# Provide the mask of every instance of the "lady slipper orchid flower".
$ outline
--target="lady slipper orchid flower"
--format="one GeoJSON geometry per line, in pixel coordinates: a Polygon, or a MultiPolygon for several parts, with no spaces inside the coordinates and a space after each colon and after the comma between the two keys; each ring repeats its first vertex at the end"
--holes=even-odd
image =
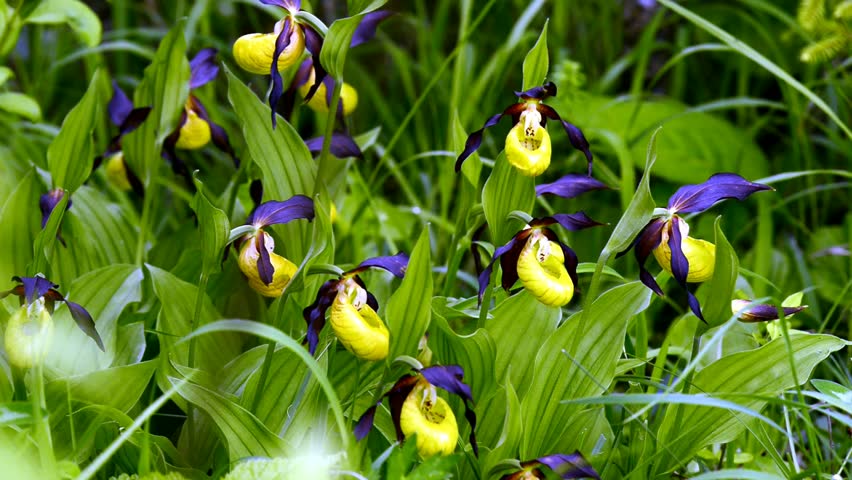
{"type": "Polygon", "coordinates": [[[491,273],[495,262],[499,259],[502,271],[502,287],[508,292],[519,279],[526,290],[544,304],[559,307],[566,305],[572,299],[578,280],[576,271],[578,263],[577,257],[572,249],[560,241],[556,233],[546,227],[557,224],[568,230],[575,231],[596,226],[604,225],[591,219],[582,212],[571,214],[557,214],[547,217],[532,219],[527,228],[519,232],[506,244],[496,249],[491,262],[479,275],[479,297],[480,303],[490,281],[491,273]]]}
{"type": "Polygon", "coordinates": [[[185,104],[177,128],[169,136],[164,143],[163,154],[172,163],[176,170],[182,173],[189,178],[189,172],[176,155],[175,149],[195,150],[204,147],[212,140],[215,146],[231,157],[237,167],[239,163],[230,144],[227,134],[221,126],[212,121],[202,102],[192,94],[192,90],[199,88],[214,80],[220,70],[214,59],[218,51],[213,48],[206,48],[199,51],[190,62],[191,75],[190,80],[190,93],[185,104]]]}
{"type": "Polygon", "coordinates": [[[16,277],[11,278],[19,284],[11,289],[0,293],[0,300],[11,294],[20,297],[21,307],[10,317],[5,333],[5,347],[11,363],[22,368],[27,368],[41,362],[48,352],[52,340],[53,326],[52,314],[57,301],[65,303],[79,328],[94,341],[101,350],[105,351],[103,342],[95,327],[92,317],[82,306],[68,300],[57,290],[59,286],[42,277],[16,277]]]}
{"type": "Polygon", "coordinates": [[[134,108],[133,103],[115,81],[112,81],[113,95],[108,105],[108,112],[111,123],[119,128],[118,134],[111,139],[106,150],[103,155],[96,158],[93,169],[97,168],[102,162],[106,160],[105,171],[108,181],[121,191],[128,191],[132,189],[140,195],[143,190],[143,185],[136,175],[129,169],[125,160],[121,145],[122,137],[138,128],[147,118],[151,110],[151,107],[134,108]]]}
{"type": "Polygon", "coordinates": [[[557,89],[554,83],[548,82],[542,86],[532,88],[515,94],[521,101],[508,107],[501,113],[494,115],[486,121],[482,128],[470,134],[463,150],[456,161],[455,168],[456,172],[460,171],[463,162],[480,147],[485,129],[494,126],[505,116],[511,116],[514,125],[507,136],[505,144],[505,153],[507,161],[526,176],[538,176],[548,168],[551,158],[551,146],[550,137],[545,127],[547,119],[559,121],[565,130],[572,146],[584,154],[588,163],[588,175],[591,175],[593,158],[588,142],[579,128],[561,118],[555,109],[542,103],[547,97],[556,97],[557,89]]]}
{"type": "MultiPolygon", "coordinates": [[[[736,315],[739,321],[747,323],[752,323],[773,321],[779,319],[779,310],[777,306],[769,304],[756,304],[749,300],[740,299],[736,299],[731,302],[732,312],[736,315]]],[[[793,307],[782,307],[784,317],[789,317],[798,313],[806,309],[808,305],[793,307]]]]}
{"type": "Polygon", "coordinates": [[[355,435],[358,440],[365,438],[372,429],[376,409],[384,397],[389,397],[391,416],[395,427],[397,438],[400,442],[416,434],[416,445],[419,453],[424,458],[440,455],[449,455],[454,451],[459,437],[458,428],[454,413],[445,400],[437,395],[437,387],[462,398],[465,406],[465,416],[471,427],[469,440],[475,455],[478,456],[478,447],[475,435],[476,417],[473,407],[473,400],[470,387],[463,382],[464,370],[457,365],[427,367],[402,377],[375,405],[371,407],[361,416],[355,429],[355,435]]]}
{"type": "Polygon", "coordinates": [[[677,190],[669,199],[664,216],[652,219],[637,236],[627,250],[620,252],[619,257],[632,248],[639,264],[640,280],[650,289],[660,296],[664,295],[661,288],[645,266],[645,262],[652,253],[662,268],[671,273],[680,285],[686,290],[690,308],[697,317],[703,320],[698,300],[688,288],[686,283],[700,283],[712,278],[715,262],[715,245],[706,241],[689,237],[689,226],[677,213],[702,213],[725,199],[743,200],[755,192],[773,189],[766,185],[750,182],[738,175],[731,173],[719,173],[712,176],[704,183],[684,186],[677,190]]]}
{"type": "Polygon", "coordinates": [[[587,478],[600,479],[598,474],[579,451],[575,451],[574,453],[569,455],[559,454],[550,455],[519,463],[523,469],[515,473],[509,474],[502,476],[500,480],[543,480],[549,477],[541,470],[541,466],[546,466],[564,480],[587,478]]]}
{"type": "Polygon", "coordinates": [[[319,341],[319,333],[324,328],[326,312],[331,307],[329,321],[335,334],[345,348],[361,359],[372,361],[379,361],[387,357],[389,350],[389,332],[383,321],[376,313],[379,307],[378,301],[368,290],[358,274],[369,268],[382,268],[398,278],[403,278],[409,261],[408,256],[401,252],[393,256],[376,257],[366,260],[354,268],[340,275],[338,279],[326,281],[319,289],[315,302],[303,310],[303,316],[307,324],[307,340],[310,353],[314,355],[319,341]]]}
{"type": "Polygon", "coordinates": [[[238,265],[243,274],[247,277],[249,285],[260,294],[269,297],[280,297],[298,268],[294,263],[274,252],[275,242],[271,235],[262,230],[269,225],[284,224],[297,219],[306,219],[310,221],[314,218],[314,209],[313,200],[303,195],[297,195],[285,201],[270,201],[260,204],[249,217],[246,224],[254,227],[255,231],[245,237],[239,254],[238,265]]]}

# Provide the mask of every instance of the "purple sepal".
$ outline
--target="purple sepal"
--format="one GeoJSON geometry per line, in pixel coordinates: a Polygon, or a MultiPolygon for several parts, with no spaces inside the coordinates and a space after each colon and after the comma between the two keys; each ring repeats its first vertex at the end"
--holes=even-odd
{"type": "MultiPolygon", "coordinates": [[[[50,216],[55,208],[60,203],[66,192],[60,188],[56,188],[40,196],[39,201],[39,207],[42,215],[41,222],[41,228],[44,229],[50,216]]],[[[71,205],[70,199],[66,207],[66,211],[71,205]]]]}
{"type": "Polygon", "coordinates": [[[354,429],[354,433],[356,440],[360,441],[368,435],[372,428],[374,421],[376,410],[380,402],[371,407],[360,417],[356,426],[354,429]]]}
{"type": "Polygon", "coordinates": [[[112,80],[113,95],[108,105],[108,111],[109,117],[112,123],[117,126],[121,126],[124,122],[128,115],[134,107],[132,102],[121,88],[119,87],[117,81],[112,80]]]}
{"type": "Polygon", "coordinates": [[[766,190],[772,190],[771,186],[750,182],[735,173],[718,173],[713,175],[706,181],[700,184],[686,185],[677,190],[669,199],[667,208],[672,212],[685,213],[698,213],[709,209],[717,203],[726,199],[732,199],[743,200],[755,192],[766,190]]]}
{"type": "Polygon", "coordinates": [[[297,219],[305,219],[312,220],[314,217],[314,205],[312,199],[304,195],[296,195],[285,201],[268,201],[259,205],[247,220],[247,224],[253,225],[259,228],[276,224],[284,224],[297,219]]]}
{"type": "Polygon", "coordinates": [[[689,263],[682,250],[682,236],[679,226],[680,219],[676,216],[671,219],[671,228],[669,234],[668,245],[671,251],[671,268],[673,276],[686,291],[690,308],[697,317],[706,323],[700,308],[700,304],[695,296],[688,288],[687,279],[689,271],[689,263]]]}
{"type": "Polygon", "coordinates": [[[359,272],[369,268],[380,268],[389,272],[398,278],[403,278],[407,269],[409,261],[408,255],[403,252],[400,252],[392,256],[381,256],[368,259],[362,262],[349,272],[359,272]]]}
{"type": "Polygon", "coordinates": [[[572,231],[577,231],[598,226],[606,225],[606,224],[598,222],[587,216],[584,212],[580,211],[572,214],[555,214],[549,217],[545,217],[540,220],[547,222],[552,219],[556,223],[567,230],[572,231]]]}
{"type": "Polygon", "coordinates": [[[538,104],[536,109],[547,118],[559,121],[562,125],[566,133],[573,148],[582,152],[587,160],[588,170],[587,175],[592,176],[593,156],[590,149],[590,145],[579,128],[561,118],[557,111],[548,105],[538,104]]]}
{"type": "MultiPolygon", "coordinates": [[[[293,79],[291,88],[296,88],[300,87],[306,83],[309,79],[311,73],[313,69],[313,61],[312,57],[308,57],[301,63],[299,68],[293,79]]],[[[306,32],[308,31],[306,28],[306,32]]]]}
{"type": "MultiPolygon", "coordinates": [[[[27,303],[28,304],[32,304],[38,297],[43,297],[51,290],[59,287],[55,284],[43,277],[20,277],[16,276],[11,279],[20,283],[23,285],[23,296],[27,303]]],[[[15,289],[13,289],[5,293],[4,297],[10,293],[14,293],[20,295],[15,289]]]]}
{"type": "Polygon", "coordinates": [[[506,108],[503,112],[490,117],[480,129],[471,133],[467,138],[464,149],[457,159],[455,165],[455,171],[460,172],[463,162],[481,146],[483,135],[485,130],[497,124],[503,117],[508,115],[512,116],[520,114],[524,107],[524,103],[517,103],[506,108]]]}
{"type": "Polygon", "coordinates": [[[94,321],[89,313],[80,305],[70,301],[64,300],[69,309],[72,317],[80,329],[96,343],[100,350],[105,352],[105,348],[102,340],[96,329],[94,321]]]}
{"type": "Polygon", "coordinates": [[[190,62],[191,75],[190,80],[190,89],[194,89],[204,85],[215,79],[219,71],[219,66],[215,63],[214,58],[218,51],[214,48],[206,48],[199,51],[196,55],[190,62]]]}
{"type": "Polygon", "coordinates": [[[276,106],[283,92],[283,80],[278,69],[278,60],[283,51],[289,46],[292,23],[290,18],[286,18],[283,27],[276,40],[275,47],[270,69],[270,73],[272,80],[272,89],[270,93],[269,100],[273,129],[277,124],[277,119],[276,106]]]}
{"type": "Polygon", "coordinates": [[[325,79],[327,75],[327,72],[320,62],[319,57],[323,44],[323,38],[309,26],[305,26],[304,30],[306,47],[311,54],[311,59],[314,70],[314,83],[309,89],[304,99],[305,103],[309,102],[325,79]]]}
{"type": "Polygon", "coordinates": [[[301,0],[260,0],[261,4],[276,6],[286,9],[291,12],[298,12],[301,8],[301,0]]]}
{"type": "Polygon", "coordinates": [[[470,387],[463,382],[464,373],[462,367],[457,365],[448,365],[444,366],[434,366],[423,369],[419,372],[429,383],[450,393],[457,395],[463,399],[465,407],[465,417],[471,427],[471,433],[469,439],[475,455],[478,457],[478,446],[475,435],[476,421],[476,416],[471,404],[473,400],[470,387]]]}
{"type": "MultiPolygon", "coordinates": [[[[334,133],[331,138],[330,151],[335,157],[340,158],[356,157],[361,158],[363,154],[356,142],[349,136],[343,133],[334,133]]],[[[324,137],[316,137],[304,141],[310,152],[315,155],[321,151],[324,137]]]]}
{"type": "Polygon", "coordinates": [[[386,19],[395,14],[396,13],[388,10],[378,10],[366,14],[356,29],[351,39],[350,48],[353,48],[370,40],[375,36],[378,25],[386,19]]]}
{"type": "Polygon", "coordinates": [[[609,189],[607,185],[590,176],[578,174],[567,174],[554,182],[547,184],[536,185],[536,196],[548,195],[556,195],[563,198],[573,198],[587,192],[596,190],[609,189]]]}
{"type": "Polygon", "coordinates": [[[538,458],[535,461],[550,468],[554,472],[560,476],[564,480],[572,479],[589,478],[600,479],[599,475],[578,450],[569,455],[558,454],[550,455],[538,458]]]}
{"type": "Polygon", "coordinates": [[[514,91],[516,96],[524,100],[529,100],[533,99],[538,100],[543,100],[549,97],[555,97],[557,94],[557,86],[552,82],[547,82],[543,85],[534,87],[522,92],[514,91]]]}
{"type": "MultiPolygon", "coordinates": [[[[751,323],[776,320],[779,318],[777,306],[769,304],[758,304],[746,307],[739,312],[734,312],[738,314],[738,319],[743,322],[751,323]]],[[[800,306],[796,307],[782,307],[784,316],[787,317],[798,313],[806,309],[808,306],[800,306]]]]}
{"type": "Polygon", "coordinates": [[[265,247],[265,238],[266,234],[260,231],[256,237],[256,247],[259,253],[259,257],[257,262],[257,266],[259,277],[264,284],[268,286],[272,283],[274,272],[274,266],[272,265],[269,253],[265,247]]]}

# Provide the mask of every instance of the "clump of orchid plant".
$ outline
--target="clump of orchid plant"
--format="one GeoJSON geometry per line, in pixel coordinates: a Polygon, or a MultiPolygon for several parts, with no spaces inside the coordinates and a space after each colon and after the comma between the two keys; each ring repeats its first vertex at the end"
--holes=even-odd
{"type": "Polygon", "coordinates": [[[557,88],[553,82],[548,82],[543,85],[515,94],[521,101],[507,107],[504,111],[493,116],[486,121],[482,128],[470,134],[466,141],[464,149],[457,159],[455,166],[456,172],[460,171],[463,162],[480,147],[485,129],[497,125],[504,116],[510,116],[514,125],[507,136],[505,143],[506,160],[524,175],[534,177],[543,173],[550,164],[552,151],[550,137],[545,127],[548,119],[559,121],[565,130],[572,146],[584,154],[588,163],[588,175],[591,175],[593,158],[588,142],[579,128],[561,118],[556,110],[542,102],[548,98],[556,96],[557,88]]]}

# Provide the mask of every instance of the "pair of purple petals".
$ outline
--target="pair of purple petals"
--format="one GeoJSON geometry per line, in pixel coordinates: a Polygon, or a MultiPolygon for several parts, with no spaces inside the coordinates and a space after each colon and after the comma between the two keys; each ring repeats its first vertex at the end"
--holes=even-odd
{"type": "MultiPolygon", "coordinates": [[[[276,107],[284,92],[283,79],[278,69],[278,61],[280,56],[290,43],[290,36],[295,28],[293,15],[301,9],[301,1],[295,0],[260,0],[262,4],[277,6],[286,9],[290,14],[284,21],[283,28],[276,39],[272,62],[270,66],[270,72],[272,84],[269,100],[273,128],[277,126],[276,107]]],[[[311,68],[315,73],[315,80],[304,99],[305,103],[311,99],[322,84],[326,84],[326,103],[331,104],[331,96],[335,86],[334,80],[327,76],[327,72],[318,60],[323,44],[323,37],[309,25],[300,23],[298,27],[303,29],[306,47],[311,57],[301,65],[291,92],[295,94],[295,89],[307,82],[311,68]]],[[[379,23],[394,13],[381,10],[367,13],[355,31],[350,44],[351,49],[374,37],[379,23]]],[[[338,105],[338,112],[342,111],[342,105],[338,105]]]]}
{"type": "Polygon", "coordinates": [[[573,453],[568,455],[562,454],[556,454],[541,457],[520,463],[524,470],[515,473],[502,476],[500,480],[517,480],[522,478],[528,468],[535,468],[534,470],[536,477],[543,479],[545,478],[543,473],[539,471],[538,467],[543,465],[546,466],[564,480],[587,478],[600,479],[598,474],[578,450],[573,453]]]}
{"type": "MultiPolygon", "coordinates": [[[[260,204],[250,215],[246,223],[260,229],[270,225],[285,224],[298,219],[306,219],[310,221],[315,217],[314,203],[310,198],[304,195],[296,195],[285,201],[270,201],[260,204]]],[[[266,286],[273,282],[274,270],[269,253],[265,247],[265,233],[258,233],[255,240],[249,240],[258,242],[257,248],[259,255],[257,265],[259,277],[266,286]]]]}
{"type": "Polygon", "coordinates": [[[95,342],[101,350],[106,351],[103,342],[96,329],[95,324],[91,316],[85,308],[78,304],[68,300],[56,289],[60,286],[55,284],[43,277],[20,277],[16,276],[11,279],[19,284],[9,290],[0,292],[0,300],[10,295],[15,295],[19,297],[22,305],[31,304],[39,298],[43,298],[45,302],[45,307],[52,316],[56,301],[65,302],[73,318],[80,329],[95,342]]]}
{"type": "Polygon", "coordinates": [[[750,182],[735,173],[717,173],[701,184],[686,185],[677,190],[669,199],[667,209],[672,215],[670,221],[659,218],[651,220],[637,236],[626,250],[618,253],[617,257],[624,255],[628,250],[633,249],[640,269],[640,280],[657,295],[664,296],[663,292],[651,273],[645,267],[646,260],[661,243],[664,230],[668,232],[668,245],[671,251],[671,270],[676,281],[686,290],[691,311],[700,319],[704,321],[699,302],[686,284],[689,271],[689,263],[681,247],[683,239],[678,224],[683,221],[675,213],[702,213],[722,201],[729,199],[743,200],[754,193],[766,190],[773,190],[771,186],[750,182]]]}
{"type": "Polygon", "coordinates": [[[386,270],[398,278],[403,278],[408,266],[409,258],[405,253],[400,252],[392,256],[381,256],[367,259],[354,268],[342,274],[339,278],[326,281],[320,288],[314,302],[303,310],[303,317],[307,324],[307,334],[306,339],[311,356],[315,354],[319,341],[319,334],[325,326],[325,320],[326,312],[336,298],[338,285],[346,279],[351,278],[366,292],[368,305],[374,310],[378,311],[379,305],[374,295],[368,291],[365,284],[357,274],[371,268],[378,268],[386,270]]]}
{"type": "Polygon", "coordinates": [[[470,387],[464,383],[464,372],[462,367],[458,365],[450,365],[442,366],[438,365],[416,370],[417,373],[404,376],[387,392],[383,394],[381,399],[361,416],[354,430],[355,437],[359,441],[366,437],[372,429],[377,408],[385,397],[389,398],[391,414],[398,441],[402,442],[405,438],[401,428],[400,418],[403,404],[421,377],[434,386],[442,389],[461,398],[465,406],[465,417],[471,428],[469,440],[475,454],[478,458],[478,446],[475,435],[476,421],[476,415],[473,409],[473,399],[470,387]]]}
{"type": "Polygon", "coordinates": [[[503,111],[490,117],[480,129],[473,132],[467,138],[464,149],[457,159],[454,171],[459,172],[464,161],[481,146],[484,132],[487,128],[497,125],[504,116],[510,116],[514,125],[519,122],[521,113],[526,109],[530,100],[536,101],[535,108],[542,116],[541,128],[545,127],[547,119],[554,120],[560,122],[567,134],[572,147],[582,152],[587,159],[588,167],[588,175],[591,176],[592,172],[593,156],[590,150],[590,145],[579,128],[563,119],[555,109],[540,102],[549,97],[556,97],[557,87],[553,82],[548,82],[541,86],[537,86],[522,92],[514,92],[522,101],[506,107],[503,111]]]}

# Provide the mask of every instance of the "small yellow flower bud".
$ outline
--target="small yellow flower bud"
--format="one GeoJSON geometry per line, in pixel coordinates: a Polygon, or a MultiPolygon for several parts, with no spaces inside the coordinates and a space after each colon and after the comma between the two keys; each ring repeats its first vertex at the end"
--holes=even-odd
{"type": "MultiPolygon", "coordinates": [[[[682,237],[681,248],[689,264],[689,270],[686,282],[695,283],[700,283],[708,280],[712,277],[715,265],[715,245],[704,240],[689,237],[689,227],[682,219],[679,223],[682,237]]],[[[668,245],[669,236],[668,227],[663,229],[660,245],[652,251],[657,261],[663,269],[671,273],[671,251],[668,245]]]]}
{"type": "Polygon", "coordinates": [[[547,130],[536,122],[527,122],[521,121],[512,128],[506,138],[505,147],[505,152],[507,160],[524,175],[534,177],[543,173],[550,166],[551,156],[551,142],[547,130]],[[529,127],[525,123],[530,123],[529,127]]]}
{"type": "Polygon", "coordinates": [[[43,361],[49,350],[52,340],[54,327],[52,317],[45,307],[44,299],[40,297],[31,304],[23,306],[10,317],[5,332],[5,347],[10,363],[20,368],[29,368],[43,361]]]}
{"type": "Polygon", "coordinates": [[[199,117],[195,111],[189,108],[189,102],[185,110],[187,118],[185,123],[181,126],[178,139],[176,143],[176,147],[182,149],[198,149],[203,147],[209,143],[211,138],[211,131],[210,126],[207,121],[199,117]]]}
{"type": "Polygon", "coordinates": [[[121,191],[129,191],[132,187],[129,181],[125,162],[123,152],[119,151],[108,158],[105,167],[105,171],[108,182],[121,191]]]}
{"type": "Polygon", "coordinates": [[[427,458],[437,455],[449,455],[454,451],[458,440],[458,428],[454,414],[446,401],[438,396],[434,386],[422,379],[409,394],[403,404],[400,416],[400,427],[406,438],[416,433],[417,437],[416,444],[418,451],[423,458],[427,458]]]}
{"type": "Polygon", "coordinates": [[[274,271],[272,282],[267,286],[260,278],[257,265],[259,258],[257,236],[252,237],[244,243],[239,256],[238,263],[240,269],[248,279],[249,286],[261,294],[268,297],[279,297],[297,271],[297,266],[285,258],[273,252],[275,243],[273,237],[260,230],[256,235],[264,235],[264,245],[269,254],[274,271]]]}
{"type": "Polygon", "coordinates": [[[529,237],[518,259],[517,270],[519,278],[525,289],[544,304],[552,306],[564,306],[573,298],[574,288],[573,282],[564,265],[564,253],[558,244],[549,240],[539,231],[534,231],[529,237]]]}
{"type": "MultiPolygon", "coordinates": [[[[341,91],[340,101],[343,105],[343,115],[348,116],[356,109],[358,102],[358,94],[356,89],[344,81],[341,91]]],[[[312,109],[320,113],[328,113],[329,107],[327,101],[327,86],[323,83],[318,88],[314,95],[307,104],[312,109]]],[[[299,92],[302,97],[306,96],[313,85],[315,81],[315,71],[311,69],[308,79],[305,84],[299,86],[299,92]]]]}
{"type": "Polygon", "coordinates": [[[361,359],[373,361],[383,360],[387,357],[389,350],[389,332],[382,320],[366,302],[366,291],[352,280],[348,279],[342,283],[332,306],[329,321],[336,335],[345,348],[361,359]]]}
{"type": "MultiPolygon", "coordinates": [[[[270,74],[275,48],[276,40],[283,27],[284,20],[277,22],[274,33],[255,33],[244,35],[237,39],[233,46],[234,59],[240,67],[249,72],[264,75],[270,74]]],[[[302,28],[297,24],[293,24],[290,36],[290,43],[281,53],[278,60],[278,70],[282,71],[296,63],[303,53],[305,46],[305,37],[302,28]]]]}

